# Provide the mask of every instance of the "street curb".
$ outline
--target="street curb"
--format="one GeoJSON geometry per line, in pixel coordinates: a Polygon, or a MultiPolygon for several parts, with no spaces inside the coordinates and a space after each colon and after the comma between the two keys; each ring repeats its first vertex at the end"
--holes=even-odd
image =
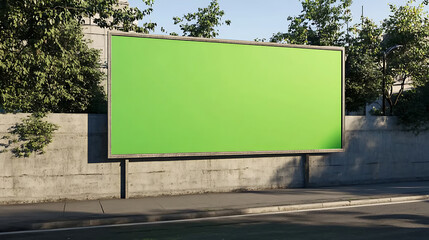
{"type": "Polygon", "coordinates": [[[429,195],[414,195],[408,196],[363,199],[347,200],[327,202],[300,204],[273,206],[236,209],[199,211],[193,212],[169,214],[151,215],[133,215],[121,217],[111,217],[94,219],[74,220],[48,222],[23,224],[19,226],[0,228],[0,236],[13,232],[21,231],[40,230],[86,227],[93,227],[105,225],[130,224],[135,223],[144,223],[180,220],[186,220],[203,218],[248,215],[255,214],[284,213],[296,211],[313,210],[320,210],[341,207],[348,207],[389,203],[399,203],[403,202],[424,200],[429,199],[429,195]]]}

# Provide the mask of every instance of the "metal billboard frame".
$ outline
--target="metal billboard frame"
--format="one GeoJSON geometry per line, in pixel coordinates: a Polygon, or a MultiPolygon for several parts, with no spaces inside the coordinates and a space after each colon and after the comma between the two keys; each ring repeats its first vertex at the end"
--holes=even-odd
{"type": "Polygon", "coordinates": [[[344,152],[345,140],[345,59],[345,47],[325,46],[295,45],[266,42],[258,42],[237,40],[213,39],[194,37],[173,36],[165,35],[157,35],[126,32],[109,31],[108,34],[108,75],[107,79],[108,95],[108,159],[125,159],[148,158],[188,157],[192,157],[229,156],[242,156],[265,155],[294,154],[307,154],[344,152]],[[341,148],[337,149],[320,149],[298,150],[265,151],[226,152],[202,152],[180,153],[139,154],[111,154],[111,73],[111,36],[121,36],[147,38],[188,41],[207,42],[220,43],[263,46],[280,47],[292,48],[313,49],[325,50],[340,51],[342,56],[341,63],[342,78],[341,85],[341,106],[341,148]]]}

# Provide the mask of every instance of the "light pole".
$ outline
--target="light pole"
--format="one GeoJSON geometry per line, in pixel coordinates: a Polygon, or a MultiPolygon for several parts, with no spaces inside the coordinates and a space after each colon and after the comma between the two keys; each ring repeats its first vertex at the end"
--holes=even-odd
{"type": "Polygon", "coordinates": [[[383,52],[383,74],[382,89],[383,93],[382,98],[382,111],[383,115],[386,115],[386,107],[385,103],[386,99],[386,62],[387,55],[394,50],[399,48],[403,46],[404,45],[396,45],[392,47],[383,52]]]}

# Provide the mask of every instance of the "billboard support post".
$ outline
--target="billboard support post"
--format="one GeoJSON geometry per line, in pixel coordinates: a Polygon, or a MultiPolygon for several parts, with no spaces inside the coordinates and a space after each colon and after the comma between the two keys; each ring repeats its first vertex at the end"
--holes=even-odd
{"type": "Polygon", "coordinates": [[[122,159],[120,163],[120,180],[121,178],[120,185],[120,190],[121,196],[119,196],[123,199],[128,199],[129,196],[128,191],[128,166],[129,160],[127,159],[122,159]]]}
{"type": "Polygon", "coordinates": [[[304,172],[303,176],[304,180],[304,188],[305,188],[309,187],[310,169],[310,165],[309,161],[310,155],[308,154],[304,154],[303,159],[303,172],[304,172]]]}

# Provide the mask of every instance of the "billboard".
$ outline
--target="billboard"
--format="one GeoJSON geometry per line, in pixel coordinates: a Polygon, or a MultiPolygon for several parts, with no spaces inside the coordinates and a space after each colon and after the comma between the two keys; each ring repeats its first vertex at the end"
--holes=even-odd
{"type": "Polygon", "coordinates": [[[109,158],[135,158],[158,157],[236,155],[335,152],[343,151],[344,115],[344,49],[339,47],[326,47],[304,46],[254,42],[138,34],[134,33],[109,33],[108,68],[108,154],[109,158]]]}

